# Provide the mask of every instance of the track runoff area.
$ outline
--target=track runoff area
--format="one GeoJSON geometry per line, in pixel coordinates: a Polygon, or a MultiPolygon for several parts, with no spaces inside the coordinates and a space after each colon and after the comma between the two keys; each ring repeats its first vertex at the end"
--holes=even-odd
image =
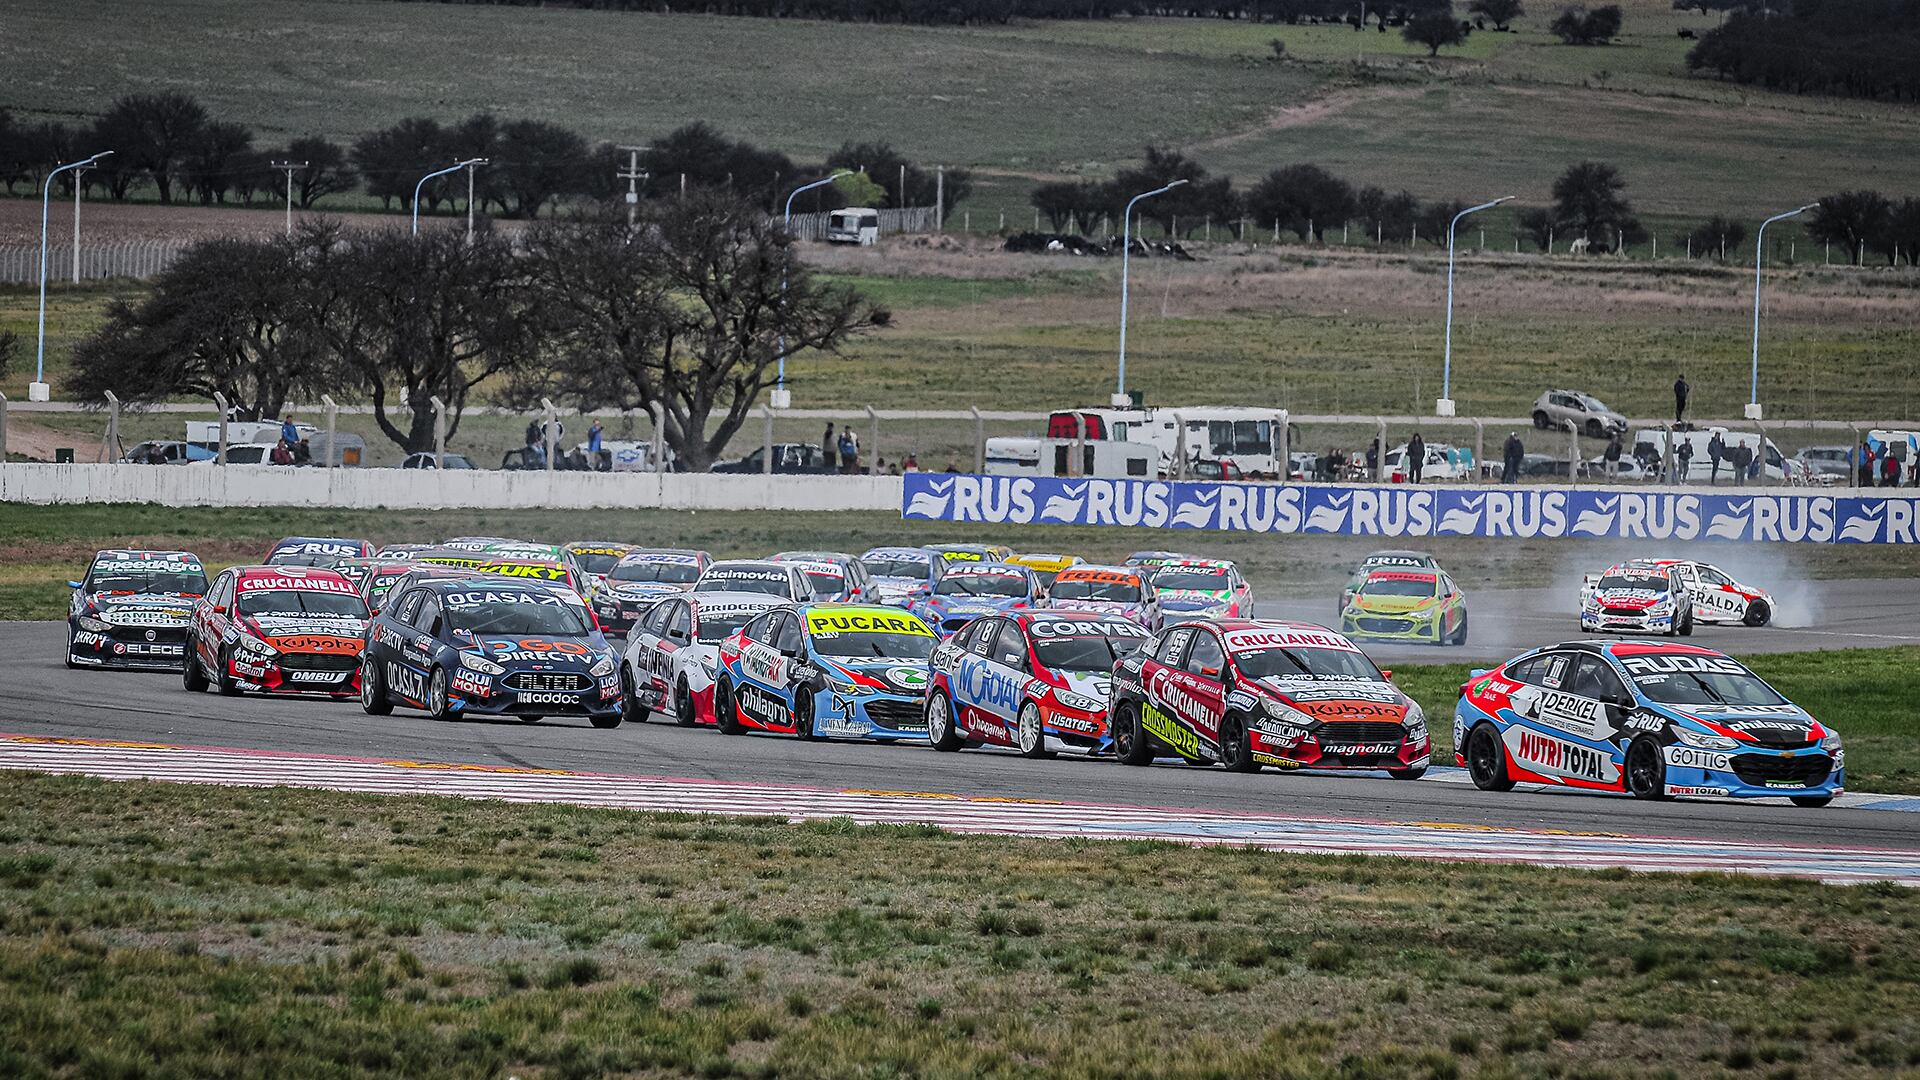
{"type": "MultiPolygon", "coordinates": [[[[1773,799],[1648,801],[1524,784],[1507,793],[1483,792],[1442,759],[1417,782],[1355,772],[1237,773],[1162,760],[1144,769],[1119,768],[1110,758],[1025,759],[996,749],[937,754],[924,739],[887,744],[761,734],[735,738],[662,720],[598,730],[582,718],[551,717],[534,726],[509,716],[440,724],[404,707],[390,716],[368,716],[357,703],[323,698],[184,694],[178,673],[67,670],[67,626],[57,623],[0,623],[0,643],[13,671],[0,693],[0,767],[107,778],[445,795],[670,811],[929,824],[954,831],[1027,836],[1152,839],[1288,851],[1678,872],[1713,871],[1920,884],[1920,816],[1920,799],[1849,792],[1825,810],[1806,811],[1773,799]]],[[[1384,663],[1457,658],[1492,663],[1530,645],[1572,637],[1564,593],[1550,606],[1547,589],[1475,594],[1476,630],[1463,648],[1387,646],[1375,656],[1384,663]]],[[[1733,650],[1862,644],[1876,609],[1920,606],[1920,582],[1838,582],[1837,591],[1861,590],[1860,603],[1821,606],[1843,614],[1790,628],[1706,628],[1692,640],[1733,650]]],[[[1327,621],[1325,605],[1265,601],[1260,616],[1327,621]]]]}

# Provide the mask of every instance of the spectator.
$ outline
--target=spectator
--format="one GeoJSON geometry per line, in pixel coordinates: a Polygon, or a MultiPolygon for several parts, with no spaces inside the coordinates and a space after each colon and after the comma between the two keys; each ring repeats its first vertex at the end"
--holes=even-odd
{"type": "Polygon", "coordinates": [[[1366,464],[1367,480],[1374,480],[1378,478],[1379,472],[1380,440],[1377,436],[1369,445],[1365,456],[1366,464]]]}
{"type": "Polygon", "coordinates": [[[588,454],[597,459],[602,450],[603,444],[603,428],[597,417],[591,424],[588,434],[588,454]]]}
{"type": "Polygon", "coordinates": [[[887,466],[883,456],[876,455],[874,463],[870,470],[873,475],[880,475],[886,472],[887,466]]]}
{"type": "Polygon", "coordinates": [[[1409,443],[1407,458],[1407,470],[1409,482],[1416,485],[1420,483],[1426,454],[1426,448],[1423,437],[1417,429],[1409,443]]]}
{"type": "Polygon", "coordinates": [[[276,444],[270,454],[271,464],[280,465],[293,465],[293,456],[286,439],[282,438],[276,444]]]}
{"type": "Polygon", "coordinates": [[[917,462],[917,454],[910,452],[901,467],[903,472],[915,472],[919,471],[919,466],[917,462]]]}
{"type": "Polygon", "coordinates": [[[1503,448],[1503,464],[1502,483],[1510,484],[1516,482],[1524,455],[1524,446],[1516,431],[1511,430],[1503,448]]]}
{"type": "Polygon", "coordinates": [[[1863,440],[1857,451],[1856,458],[1858,481],[1858,486],[1867,487],[1873,486],[1875,474],[1874,467],[1875,463],[1873,450],[1869,441],[1863,440]]]}
{"type": "Polygon", "coordinates": [[[895,464],[888,467],[888,471],[890,475],[897,476],[902,475],[902,466],[898,463],[895,464]]]}
{"type": "Polygon", "coordinates": [[[1756,480],[1761,474],[1764,460],[1757,449],[1753,447],[1741,446],[1740,451],[1741,461],[1744,474],[1749,481],[1756,480]]]}
{"type": "Polygon", "coordinates": [[[837,443],[835,435],[835,428],[832,422],[827,423],[821,444],[823,452],[829,455],[836,454],[837,443]]]}
{"type": "Polygon", "coordinates": [[[529,420],[525,433],[525,445],[531,448],[542,446],[541,423],[539,419],[529,420]]]}
{"type": "Polygon", "coordinates": [[[1606,479],[1610,482],[1617,482],[1619,478],[1620,463],[1623,451],[1622,436],[1617,432],[1612,435],[1607,446],[1603,452],[1606,479]]]}
{"type": "Polygon", "coordinates": [[[301,440],[292,414],[288,413],[284,418],[281,426],[280,439],[289,449],[301,440]]]}
{"type": "Polygon", "coordinates": [[[1726,456],[1726,448],[1719,432],[1715,431],[1710,438],[1707,449],[1711,462],[1710,485],[1717,484],[1717,474],[1723,460],[1726,456]]]}
{"type": "Polygon", "coordinates": [[[1892,454],[1890,446],[1881,456],[1881,486],[1892,487],[1898,486],[1901,470],[1900,460],[1892,454]]]}
{"type": "Polygon", "coordinates": [[[1693,452],[1693,446],[1691,440],[1682,440],[1679,444],[1676,454],[1675,482],[1679,484],[1685,484],[1688,480],[1693,452]]]}
{"type": "Polygon", "coordinates": [[[292,448],[293,464],[300,466],[312,465],[312,457],[310,444],[307,439],[302,439],[293,444],[292,448]]]}
{"type": "Polygon", "coordinates": [[[838,446],[840,471],[844,473],[851,473],[855,471],[857,464],[857,444],[854,435],[850,427],[841,429],[838,446]]]}
{"type": "Polygon", "coordinates": [[[1674,386],[1676,413],[1675,425],[1678,426],[1683,422],[1690,395],[1691,388],[1683,373],[1676,379],[1674,386]]]}

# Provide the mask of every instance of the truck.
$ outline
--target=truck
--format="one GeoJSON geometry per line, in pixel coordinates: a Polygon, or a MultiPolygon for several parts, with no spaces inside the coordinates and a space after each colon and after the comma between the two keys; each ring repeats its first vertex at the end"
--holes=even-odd
{"type": "Polygon", "coordinates": [[[1106,440],[1139,443],[1154,447],[1160,455],[1156,473],[1175,477],[1191,474],[1198,463],[1230,464],[1251,479],[1284,479],[1289,443],[1297,443],[1297,435],[1288,428],[1284,410],[1236,406],[1159,406],[1150,408],[1102,408],[1056,411],[1049,416],[1048,436],[1054,438],[1073,438],[1077,426],[1081,438],[1089,441],[1106,440]]]}
{"type": "Polygon", "coordinates": [[[1072,476],[1152,479],[1156,474],[1160,455],[1156,449],[1147,445],[1120,441],[1021,437],[995,437],[987,440],[985,448],[985,472],[989,475],[1016,476],[1072,476]],[[1076,447],[1080,458],[1075,460],[1076,447]]]}

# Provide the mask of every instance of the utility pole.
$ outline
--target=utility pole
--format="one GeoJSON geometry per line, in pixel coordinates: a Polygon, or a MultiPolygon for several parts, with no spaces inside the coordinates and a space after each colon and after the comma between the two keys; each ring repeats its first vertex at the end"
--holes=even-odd
{"type": "Polygon", "coordinates": [[[284,171],[286,175],[286,220],[285,227],[286,235],[291,236],[291,214],[293,203],[293,180],[294,174],[297,170],[308,167],[309,163],[304,161],[300,162],[285,161],[269,163],[273,169],[284,171]]]}
{"type": "Polygon", "coordinates": [[[638,169],[638,157],[641,152],[650,150],[650,147],[636,146],[621,146],[617,148],[626,151],[630,154],[627,169],[616,173],[616,178],[628,180],[629,189],[626,195],[628,229],[632,229],[635,223],[638,198],[637,189],[637,180],[651,177],[638,169]]]}
{"type": "Polygon", "coordinates": [[[944,165],[937,165],[936,171],[935,232],[939,233],[944,231],[944,165]]]}
{"type": "Polygon", "coordinates": [[[74,182],[73,245],[72,250],[72,283],[78,285],[80,280],[80,234],[79,230],[82,183],[85,172],[94,166],[87,164],[75,169],[74,182]]]}
{"type": "MultiPolygon", "coordinates": [[[[472,245],[474,234],[474,189],[475,185],[474,172],[476,166],[490,163],[488,158],[473,158],[460,163],[465,167],[467,178],[467,217],[466,240],[468,245],[472,245]]],[[[537,215],[537,206],[534,211],[537,215]]]]}

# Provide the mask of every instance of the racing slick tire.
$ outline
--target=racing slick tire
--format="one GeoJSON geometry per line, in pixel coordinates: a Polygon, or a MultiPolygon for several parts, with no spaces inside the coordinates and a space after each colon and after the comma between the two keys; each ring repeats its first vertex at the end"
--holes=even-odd
{"type": "Polygon", "coordinates": [[[1470,732],[1467,747],[1467,759],[1470,776],[1477,788],[1489,791],[1510,791],[1516,784],[1508,773],[1505,750],[1492,725],[1483,723],[1470,732]]]}
{"type": "Polygon", "coordinates": [[[73,661],[73,640],[71,630],[70,632],[63,657],[63,662],[65,667],[70,670],[79,668],[81,666],[73,661]]]}
{"type": "Polygon", "coordinates": [[[1789,796],[1791,802],[1797,807],[1810,808],[1820,808],[1829,805],[1833,800],[1833,796],[1789,796]]]}
{"type": "Polygon", "coordinates": [[[429,676],[426,694],[426,704],[429,718],[435,721],[444,722],[452,720],[453,715],[449,707],[450,702],[448,686],[449,678],[444,668],[435,665],[429,676]]]}
{"type": "Polygon", "coordinates": [[[1762,627],[1767,625],[1771,618],[1771,612],[1770,605],[1765,600],[1757,599],[1750,603],[1742,621],[1747,627],[1762,627]]]}
{"type": "Polygon", "coordinates": [[[611,714],[590,715],[589,719],[592,726],[598,729],[611,729],[619,727],[623,721],[624,717],[623,711],[617,711],[611,714]]]}
{"type": "Polygon", "coordinates": [[[374,716],[384,716],[392,713],[393,706],[389,698],[380,665],[371,659],[363,656],[360,671],[361,683],[360,702],[365,713],[374,716]]]}
{"type": "Polygon", "coordinates": [[[1548,430],[1550,422],[1548,415],[1542,410],[1535,410],[1532,415],[1532,421],[1535,428],[1539,430],[1548,430]]]}
{"type": "Polygon", "coordinates": [[[1228,713],[1223,717],[1219,731],[1220,763],[1229,771],[1247,773],[1259,771],[1260,765],[1253,759],[1249,734],[1244,717],[1236,713],[1228,713]]]}
{"type": "Polygon", "coordinates": [[[624,721],[638,724],[647,722],[651,711],[639,702],[634,678],[629,664],[623,663],[621,667],[622,698],[621,703],[622,717],[624,721]]]}
{"type": "Polygon", "coordinates": [[[215,675],[217,692],[223,696],[238,696],[241,692],[231,674],[231,667],[232,655],[230,649],[222,649],[218,655],[218,669],[215,675]]]}
{"type": "Polygon", "coordinates": [[[1694,628],[1694,619],[1690,608],[1675,633],[1677,636],[1686,637],[1692,636],[1694,628]]]}
{"type": "Polygon", "coordinates": [[[525,714],[517,717],[520,722],[525,725],[530,725],[539,723],[545,719],[545,714],[525,714]]]}
{"type": "Polygon", "coordinates": [[[792,715],[796,737],[810,742],[817,737],[815,731],[814,696],[811,690],[803,688],[796,693],[792,715]]]}
{"type": "Polygon", "coordinates": [[[1414,768],[1402,769],[1387,769],[1390,778],[1402,781],[1411,781],[1420,779],[1426,773],[1427,768],[1423,766],[1414,768]]]}
{"type": "Polygon", "coordinates": [[[209,681],[200,665],[196,649],[190,640],[186,652],[182,675],[183,688],[188,692],[199,693],[206,691],[209,686],[209,681]]]}
{"type": "Polygon", "coordinates": [[[719,731],[726,735],[740,735],[744,729],[738,720],[738,709],[730,681],[723,676],[715,681],[715,714],[719,731]]]}
{"type": "Polygon", "coordinates": [[[1463,610],[1459,623],[1448,644],[1458,646],[1463,646],[1467,644],[1469,616],[1463,610]]]}
{"type": "Polygon", "coordinates": [[[1629,746],[1625,758],[1624,779],[1627,792],[1638,799],[1657,801],[1669,798],[1664,773],[1664,762],[1660,745],[1651,738],[1643,737],[1633,741],[1629,746]]]}
{"type": "Polygon", "coordinates": [[[951,705],[945,693],[937,691],[929,696],[925,712],[929,742],[937,751],[948,752],[959,751],[965,744],[965,740],[956,729],[951,705]]]}
{"type": "Polygon", "coordinates": [[[673,700],[676,723],[680,726],[691,727],[696,723],[694,700],[689,686],[684,678],[678,682],[673,700]]]}
{"type": "Polygon", "coordinates": [[[1153,760],[1153,752],[1140,721],[1138,707],[1130,702],[1121,705],[1113,724],[1114,752],[1117,760],[1124,764],[1136,766],[1150,765],[1153,760]]]}
{"type": "Polygon", "coordinates": [[[1046,749],[1044,727],[1037,705],[1029,701],[1024,703],[1018,715],[1016,732],[1017,748],[1022,756],[1032,759],[1052,758],[1053,753],[1046,749]]]}

